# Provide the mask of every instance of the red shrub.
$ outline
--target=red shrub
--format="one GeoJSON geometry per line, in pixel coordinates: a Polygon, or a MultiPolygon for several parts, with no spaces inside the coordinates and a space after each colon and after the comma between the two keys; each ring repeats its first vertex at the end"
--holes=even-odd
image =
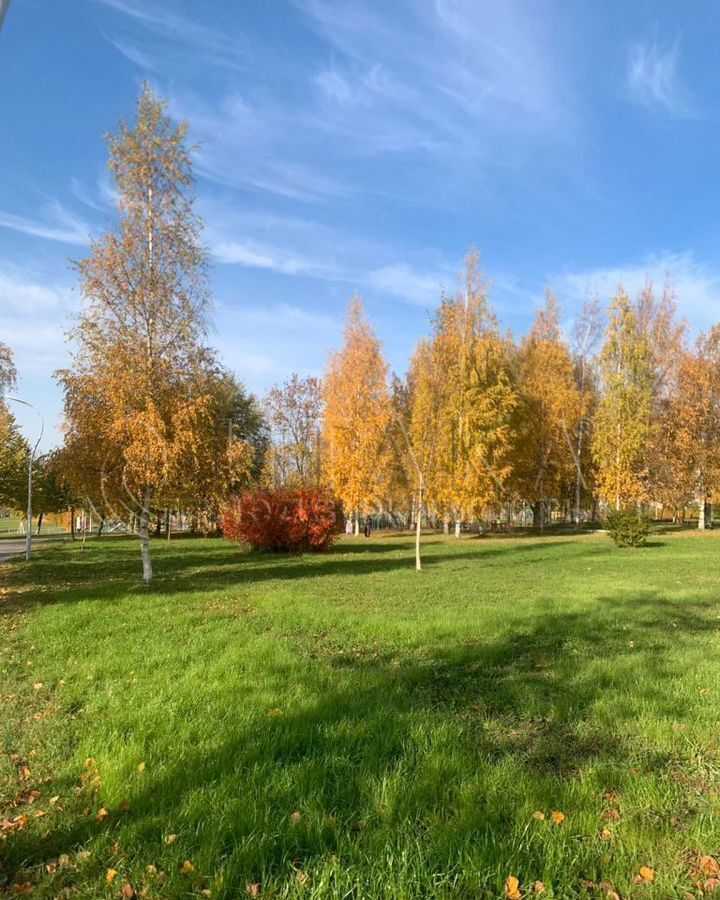
{"type": "Polygon", "coordinates": [[[228,503],[223,513],[222,528],[224,535],[229,539],[246,543],[254,548],[279,552],[298,551],[320,551],[329,548],[335,540],[339,530],[338,524],[341,520],[336,501],[329,493],[314,489],[299,490],[248,491],[228,503]]]}

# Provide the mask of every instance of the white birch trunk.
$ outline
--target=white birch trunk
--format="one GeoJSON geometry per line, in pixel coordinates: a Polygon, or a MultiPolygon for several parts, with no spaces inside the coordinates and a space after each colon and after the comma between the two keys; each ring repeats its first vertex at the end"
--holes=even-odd
{"type": "Polygon", "coordinates": [[[153,577],[153,571],[150,553],[149,540],[150,506],[153,494],[152,488],[146,488],[140,518],[139,532],[143,574],[143,582],[149,586],[153,577]]]}
{"type": "Polygon", "coordinates": [[[421,562],[420,546],[421,540],[422,507],[423,505],[423,492],[421,487],[419,493],[416,514],[415,554],[416,558],[416,570],[420,572],[422,567],[421,562]]]}

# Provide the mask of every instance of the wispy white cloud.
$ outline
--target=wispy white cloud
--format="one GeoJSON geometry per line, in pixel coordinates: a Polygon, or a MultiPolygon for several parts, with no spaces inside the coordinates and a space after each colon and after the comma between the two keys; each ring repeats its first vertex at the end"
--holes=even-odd
{"type": "Polygon", "coordinates": [[[250,240],[237,240],[225,241],[221,240],[212,245],[212,253],[219,262],[230,264],[238,264],[247,268],[264,269],[289,275],[307,275],[318,278],[343,279],[343,273],[331,264],[321,262],[284,249],[250,240]]]}
{"type": "Polygon", "coordinates": [[[11,212],[0,210],[0,227],[9,229],[26,235],[78,246],[85,246],[89,243],[94,229],[89,223],[78,216],[58,201],[55,200],[47,204],[41,213],[41,218],[35,219],[20,215],[11,212]]]}
{"type": "Polygon", "coordinates": [[[254,325],[267,326],[273,329],[290,330],[299,336],[305,333],[321,331],[339,332],[342,323],[337,319],[324,313],[319,313],[289,303],[280,303],[269,306],[265,305],[261,307],[223,307],[223,314],[234,322],[250,323],[254,325]]]}
{"type": "Polygon", "coordinates": [[[638,42],[631,47],[627,67],[627,87],[630,98],[634,101],[649,108],[659,108],[674,116],[681,117],[694,117],[698,115],[698,109],[689,92],[682,83],[677,71],[680,41],[678,37],[672,44],[664,47],[659,44],[657,37],[648,42],[638,42]]]}
{"type": "MultiPolygon", "coordinates": [[[[193,59],[184,58],[186,62],[202,63],[236,69],[245,69],[255,55],[248,42],[241,33],[231,33],[182,16],[159,4],[138,3],[133,0],[99,0],[104,4],[142,28],[167,41],[194,46],[196,53],[193,59]]],[[[127,40],[112,38],[111,40],[119,51],[138,64],[151,70],[156,67],[151,54],[145,53],[127,40]]],[[[153,53],[163,55],[156,41],[153,46],[153,53]]]]}
{"type": "Polygon", "coordinates": [[[639,292],[648,279],[661,289],[666,283],[673,289],[678,305],[679,313],[688,318],[697,327],[704,328],[720,320],[720,269],[706,262],[699,260],[691,252],[677,253],[668,252],[647,257],[642,260],[614,266],[567,271],[549,280],[569,312],[578,307],[584,299],[597,295],[606,304],[621,284],[632,297],[639,292]]]}
{"type": "MultiPolygon", "coordinates": [[[[71,304],[71,294],[68,288],[21,278],[18,274],[10,274],[6,272],[0,272],[0,315],[5,316],[11,312],[16,313],[21,313],[37,322],[37,318],[67,312],[71,304]]],[[[9,330],[6,325],[5,331],[9,335],[9,330]]]]}
{"type": "Polygon", "coordinates": [[[362,280],[370,288],[403,300],[407,303],[429,307],[437,305],[443,290],[447,291],[453,284],[455,274],[444,268],[434,272],[417,270],[406,263],[401,262],[383,266],[370,271],[362,280]]]}

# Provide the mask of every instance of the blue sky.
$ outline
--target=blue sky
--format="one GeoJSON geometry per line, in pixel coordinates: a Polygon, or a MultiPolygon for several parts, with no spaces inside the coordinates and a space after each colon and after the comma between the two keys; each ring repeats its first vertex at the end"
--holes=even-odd
{"type": "MultiPolygon", "coordinates": [[[[718,114],[720,18],[713,2],[495,2],[491,0],[264,0],[63,0],[13,0],[0,39],[0,171],[0,338],[15,348],[21,379],[19,394],[40,407],[49,428],[48,444],[56,440],[62,402],[51,372],[69,361],[63,335],[81,302],[69,260],[86,254],[88,240],[114,220],[113,193],[105,168],[104,133],[129,116],[144,77],[169,100],[171,113],[189,120],[196,151],[198,209],[206,221],[205,240],[213,255],[214,323],[212,339],[226,362],[251,389],[260,393],[292,372],[321,374],[329,350],[338,344],[347,298],[359,290],[395,370],[402,371],[442,289],[452,290],[469,244],[480,249],[494,307],[504,324],[521,334],[548,284],[556,291],[568,320],[587,294],[608,297],[619,280],[634,291],[648,275],[660,282],[671,271],[681,311],[699,328],[720,319],[720,274],[718,194],[720,118],[718,114]]],[[[29,435],[35,426],[29,414],[19,416],[29,435]]]]}

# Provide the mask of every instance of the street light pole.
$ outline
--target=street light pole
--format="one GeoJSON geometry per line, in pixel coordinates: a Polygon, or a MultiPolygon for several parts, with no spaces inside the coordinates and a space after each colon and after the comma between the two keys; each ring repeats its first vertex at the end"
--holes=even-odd
{"type": "Polygon", "coordinates": [[[40,433],[37,440],[29,453],[28,472],[27,518],[26,535],[26,560],[30,560],[32,547],[32,473],[35,454],[42,439],[44,432],[44,421],[42,416],[38,410],[30,403],[14,396],[6,395],[5,399],[12,401],[30,408],[37,414],[40,420],[40,433]]]}
{"type": "Polygon", "coordinates": [[[2,25],[10,3],[10,0],[0,0],[0,30],[2,30],[2,25]]]}

